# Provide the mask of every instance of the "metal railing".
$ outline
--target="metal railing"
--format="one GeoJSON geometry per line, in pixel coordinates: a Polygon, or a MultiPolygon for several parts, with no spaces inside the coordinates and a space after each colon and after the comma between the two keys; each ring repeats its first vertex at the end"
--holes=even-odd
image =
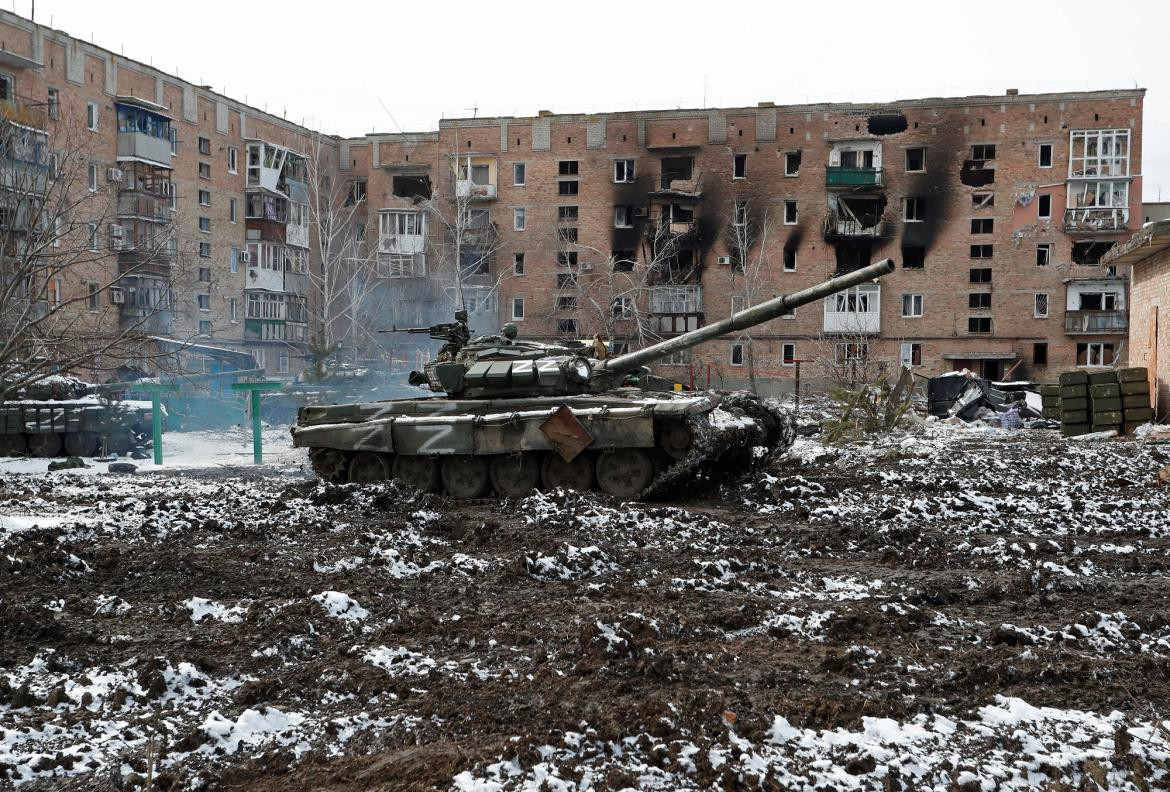
{"type": "Polygon", "coordinates": [[[826,186],[834,187],[882,186],[883,172],[881,168],[868,168],[833,166],[828,166],[826,172],[826,186]]]}
{"type": "Polygon", "coordinates": [[[1127,312],[1116,310],[1075,310],[1066,312],[1065,319],[1065,332],[1069,334],[1110,334],[1128,332],[1128,321],[1127,312]]]}
{"type": "Polygon", "coordinates": [[[887,226],[884,220],[879,220],[871,226],[865,226],[859,220],[835,213],[830,212],[825,219],[823,225],[823,230],[825,238],[848,237],[864,237],[881,238],[885,236],[887,231],[887,226]]]}

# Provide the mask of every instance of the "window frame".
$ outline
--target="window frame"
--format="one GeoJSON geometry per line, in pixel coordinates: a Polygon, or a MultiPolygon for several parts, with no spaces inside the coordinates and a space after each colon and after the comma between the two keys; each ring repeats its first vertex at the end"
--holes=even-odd
{"type": "Polygon", "coordinates": [[[785,199],[783,203],[783,225],[797,225],[799,221],[799,212],[797,199],[785,199]],[[789,219],[789,210],[791,207],[791,219],[789,219]]]}
{"type": "Polygon", "coordinates": [[[1036,248],[1036,266],[1050,266],[1052,259],[1052,243],[1037,243],[1036,248]],[[1043,262],[1040,261],[1043,257],[1043,262]]]}
{"type": "Polygon", "coordinates": [[[746,180],[747,153],[733,153],[733,172],[732,176],[733,180],[746,180]]]}
{"type": "Polygon", "coordinates": [[[800,150],[784,151],[784,175],[786,178],[799,176],[802,158],[800,150]],[[789,170],[789,157],[795,157],[796,166],[795,170],[789,170]]]}
{"type": "Polygon", "coordinates": [[[227,167],[228,174],[238,174],[238,147],[230,145],[226,147],[227,167]]]}
{"type": "Polygon", "coordinates": [[[523,321],[525,317],[525,298],[513,296],[510,307],[511,321],[523,321]],[[517,308],[519,308],[519,312],[517,312],[517,308]]]}
{"type": "Polygon", "coordinates": [[[97,132],[99,125],[99,106],[94,102],[86,102],[86,128],[90,131],[97,132]]]}
{"type": "Polygon", "coordinates": [[[1052,220],[1052,197],[1051,193],[1041,193],[1037,195],[1037,217],[1041,220],[1052,220]],[[1046,198],[1047,202],[1047,212],[1045,215],[1043,207],[1046,198]]]}
{"type": "Polygon", "coordinates": [[[614,206],[614,228],[633,228],[633,206],[623,204],[614,206]],[[621,219],[624,215],[624,221],[621,219]]]}
{"type": "Polygon", "coordinates": [[[906,292],[901,294],[902,300],[902,310],[901,317],[911,319],[919,319],[923,317],[924,313],[924,296],[922,293],[910,292],[906,292]],[[906,309],[909,301],[910,312],[908,314],[906,309]]]}
{"type": "Polygon", "coordinates": [[[1049,169],[1054,167],[1054,144],[1049,142],[1038,143],[1037,152],[1037,167],[1042,168],[1049,169]],[[1044,153],[1047,149],[1048,157],[1048,164],[1044,165],[1044,153]]]}
{"type": "Polygon", "coordinates": [[[1046,319],[1050,318],[1051,312],[1050,292],[1036,292],[1034,295],[1034,309],[1033,318],[1040,319],[1046,319]],[[1044,309],[1043,313],[1040,312],[1040,304],[1043,297],[1044,309]]]}
{"type": "Polygon", "coordinates": [[[636,172],[635,159],[629,158],[618,158],[613,161],[614,165],[613,170],[613,183],[633,183],[636,178],[636,172]],[[622,173],[619,176],[619,169],[622,173]]]}
{"type": "Polygon", "coordinates": [[[729,354],[729,366],[740,368],[746,365],[746,356],[745,351],[746,345],[742,342],[733,342],[730,347],[729,354]],[[738,353],[739,362],[736,362],[737,354],[738,353]]]}
{"type": "Polygon", "coordinates": [[[513,231],[522,232],[526,230],[526,207],[513,207],[513,231]]]}
{"type": "Polygon", "coordinates": [[[512,274],[515,276],[524,276],[524,261],[525,255],[523,251],[513,251],[513,259],[512,274]]]}
{"type": "Polygon", "coordinates": [[[910,173],[921,173],[926,172],[926,146],[912,146],[905,149],[905,159],[904,157],[905,172],[910,173]],[[921,160],[919,168],[910,168],[910,154],[912,151],[917,152],[921,152],[921,160]]]}
{"type": "Polygon", "coordinates": [[[797,362],[796,349],[796,342],[782,342],[781,347],[781,366],[786,367],[795,367],[797,362]],[[791,349],[791,355],[787,354],[789,349],[791,349]]]}
{"type": "Polygon", "coordinates": [[[903,222],[910,223],[925,222],[926,200],[925,196],[907,196],[903,198],[903,222]]]}

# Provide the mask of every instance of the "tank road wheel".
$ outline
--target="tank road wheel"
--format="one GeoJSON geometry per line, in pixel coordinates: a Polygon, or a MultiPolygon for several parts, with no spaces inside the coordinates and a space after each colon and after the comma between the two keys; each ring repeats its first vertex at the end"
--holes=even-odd
{"type": "Polygon", "coordinates": [[[484,457],[470,456],[451,456],[444,458],[441,467],[441,477],[448,496],[456,499],[465,500],[477,498],[486,492],[490,484],[489,463],[484,457]]]}
{"type": "Polygon", "coordinates": [[[537,457],[529,453],[499,455],[492,457],[490,464],[490,478],[495,491],[502,497],[523,497],[539,486],[541,481],[541,467],[537,457]]]}
{"type": "Polygon", "coordinates": [[[599,487],[606,493],[618,498],[632,498],[644,490],[653,480],[655,473],[654,465],[650,456],[645,450],[638,448],[622,448],[609,453],[603,453],[598,456],[596,466],[596,474],[599,487]]]}
{"type": "Polygon", "coordinates": [[[415,488],[425,492],[435,491],[438,487],[440,481],[439,466],[437,461],[434,457],[413,455],[396,455],[391,466],[393,477],[415,488]]]}
{"type": "Polygon", "coordinates": [[[342,483],[347,479],[348,466],[345,452],[337,449],[323,448],[313,448],[310,452],[310,463],[315,473],[321,480],[334,483],[342,483]]]}
{"type": "Polygon", "coordinates": [[[28,435],[28,445],[31,455],[44,458],[57,456],[60,452],[62,447],[61,437],[55,433],[33,433],[28,435]]]}
{"type": "Polygon", "coordinates": [[[689,450],[693,439],[691,431],[683,422],[672,422],[662,427],[659,439],[660,446],[664,452],[674,460],[681,460],[685,458],[689,450]]]}
{"type": "Polygon", "coordinates": [[[64,448],[67,456],[88,457],[96,456],[100,448],[100,439],[92,432],[75,432],[64,435],[64,448]]]}
{"type": "Polygon", "coordinates": [[[24,456],[27,452],[27,446],[24,434],[15,433],[11,434],[0,434],[0,457],[17,456],[24,456]]]}
{"type": "Polygon", "coordinates": [[[594,462],[591,454],[583,452],[574,458],[572,462],[567,463],[555,452],[548,452],[543,459],[541,466],[541,476],[543,487],[550,490],[559,487],[580,491],[587,491],[592,488],[594,473],[594,462]]]}
{"type": "Polygon", "coordinates": [[[361,451],[354,454],[349,464],[349,474],[348,481],[354,483],[367,484],[385,481],[390,477],[390,464],[383,454],[369,451],[361,451]]]}

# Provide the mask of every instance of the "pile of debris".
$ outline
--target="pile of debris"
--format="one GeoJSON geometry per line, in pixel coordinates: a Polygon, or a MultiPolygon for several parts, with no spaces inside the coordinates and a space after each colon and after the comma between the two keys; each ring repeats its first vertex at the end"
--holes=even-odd
{"type": "Polygon", "coordinates": [[[961,371],[951,372],[929,379],[927,385],[928,413],[942,419],[955,418],[968,422],[980,421],[997,426],[1012,425],[1018,417],[1018,425],[1027,428],[1060,428],[1060,422],[1044,417],[1041,394],[1037,385],[1027,381],[995,382],[979,377],[965,369],[961,371]]]}

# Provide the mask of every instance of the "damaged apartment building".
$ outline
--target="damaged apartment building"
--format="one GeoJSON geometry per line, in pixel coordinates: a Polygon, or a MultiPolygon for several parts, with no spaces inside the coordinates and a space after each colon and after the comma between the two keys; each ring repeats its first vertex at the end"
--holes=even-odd
{"type": "MultiPolygon", "coordinates": [[[[966,368],[988,378],[1047,378],[1067,368],[1112,366],[1127,358],[1129,282],[1125,267],[1100,263],[1103,255],[1140,226],[1142,89],[913,99],[878,105],[830,104],[571,114],[441,120],[434,131],[331,138],[6,12],[0,12],[0,81],[10,80],[10,103],[53,101],[90,116],[102,141],[101,174],[119,171],[116,187],[180,209],[174,217],[198,267],[158,332],[250,356],[271,375],[296,375],[314,330],[313,276],[322,268],[308,218],[308,166],[314,139],[325,149],[329,164],[325,179],[346,189],[358,225],[351,259],[367,259],[375,278],[368,295],[370,324],[408,326],[448,321],[457,303],[468,307],[473,332],[487,332],[513,321],[524,336],[550,340],[604,335],[615,350],[634,348],[716,321],[750,305],[887,257],[898,263],[895,273],[767,323],[742,336],[711,341],[660,363],[660,374],[697,385],[789,388],[800,361],[811,379],[827,367],[870,361],[903,362],[929,374],[966,368]],[[123,163],[123,145],[141,153],[123,163]]],[[[433,352],[418,336],[382,336],[380,353],[417,360],[433,352]]],[[[138,234],[172,217],[154,210],[123,218],[118,235],[138,234]]],[[[370,357],[380,350],[350,346],[344,354],[370,357]]]]}
{"type": "MultiPolygon", "coordinates": [[[[777,294],[791,292],[889,256],[899,265],[895,273],[768,323],[741,337],[713,341],[666,361],[661,372],[684,382],[741,385],[752,375],[781,390],[795,375],[796,363],[834,365],[865,359],[906,363],[928,374],[966,368],[988,378],[1049,378],[1062,369],[1113,366],[1126,358],[1128,272],[1100,264],[1102,255],[1140,225],[1142,90],[922,99],[881,106],[832,104],[568,115],[443,120],[436,132],[412,135],[374,134],[342,142],[344,173],[364,183],[371,215],[381,214],[379,250],[399,250],[405,229],[415,229],[414,250],[425,251],[450,242],[450,218],[439,232],[427,213],[466,217],[491,237],[460,264],[473,276],[467,302],[481,328],[514,321],[526,336],[547,339],[604,335],[618,351],[690,330],[777,294]],[[435,187],[425,206],[402,191],[407,176],[435,187]]],[[[420,255],[409,266],[387,267],[401,281],[429,277],[420,255]]]]}

